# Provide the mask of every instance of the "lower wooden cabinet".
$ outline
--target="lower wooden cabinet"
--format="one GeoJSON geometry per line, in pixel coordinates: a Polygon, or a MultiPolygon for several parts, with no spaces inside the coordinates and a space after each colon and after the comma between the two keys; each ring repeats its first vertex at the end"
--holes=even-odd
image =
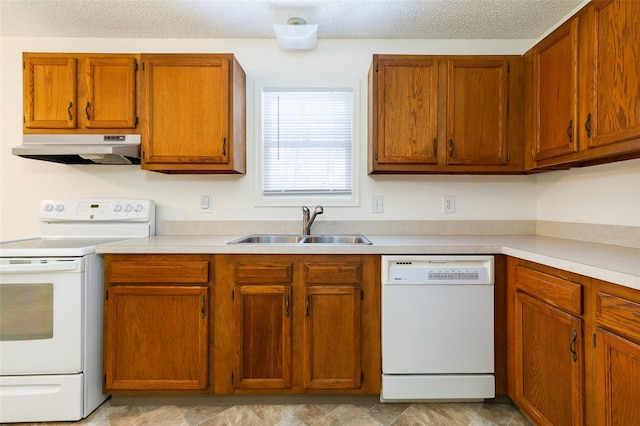
{"type": "Polygon", "coordinates": [[[119,389],[170,389],[174,390],[195,389],[205,389],[207,385],[207,365],[208,345],[207,314],[206,303],[209,288],[193,286],[127,286],[114,286],[109,290],[107,304],[106,343],[107,351],[105,359],[105,388],[109,391],[119,389]]]}
{"type": "Polygon", "coordinates": [[[640,291],[527,261],[508,257],[507,266],[507,349],[508,394],[519,408],[537,425],[626,425],[637,424],[640,417],[640,311],[640,291]]]}
{"type": "Polygon", "coordinates": [[[290,305],[291,295],[291,286],[279,285],[235,285],[232,296],[234,305],[233,324],[228,324],[234,329],[234,368],[231,379],[234,387],[244,389],[287,389],[291,387],[291,346],[292,342],[290,305]]]}
{"type": "Polygon", "coordinates": [[[584,381],[584,360],[582,348],[583,334],[582,320],[555,307],[516,290],[515,299],[515,331],[514,360],[516,368],[515,385],[515,397],[521,407],[527,411],[531,418],[542,424],[561,425],[582,425],[584,381]]]}
{"type": "Polygon", "coordinates": [[[241,393],[331,393],[376,394],[380,392],[381,351],[380,344],[380,255],[140,255],[106,254],[105,259],[104,392],[112,394],[241,393]]]}
{"type": "Polygon", "coordinates": [[[202,392],[208,388],[208,379],[210,299],[209,294],[210,267],[209,256],[197,255],[105,255],[104,355],[103,360],[104,378],[103,391],[108,394],[129,392],[170,391],[176,392],[195,391],[202,392]]]}
{"type": "Polygon", "coordinates": [[[595,288],[595,308],[596,328],[595,332],[596,350],[596,381],[598,414],[597,425],[626,425],[637,424],[640,418],[640,292],[598,281],[593,284],[595,288]]]}
{"type": "Polygon", "coordinates": [[[344,393],[375,394],[380,392],[380,301],[379,256],[344,255],[340,256],[216,255],[216,282],[215,363],[215,393],[344,393]]]}

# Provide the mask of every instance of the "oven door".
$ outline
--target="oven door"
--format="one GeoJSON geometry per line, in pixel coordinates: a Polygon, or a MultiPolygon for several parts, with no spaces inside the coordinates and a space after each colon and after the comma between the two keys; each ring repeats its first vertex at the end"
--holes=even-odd
{"type": "Polygon", "coordinates": [[[0,354],[0,375],[56,374],[78,372],[82,371],[82,336],[83,258],[0,258],[0,354]]]}

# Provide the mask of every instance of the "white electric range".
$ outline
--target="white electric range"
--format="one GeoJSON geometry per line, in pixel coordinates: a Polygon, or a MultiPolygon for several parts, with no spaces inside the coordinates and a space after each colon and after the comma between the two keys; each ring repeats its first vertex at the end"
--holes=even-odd
{"type": "Polygon", "coordinates": [[[102,393],[103,260],[95,251],[96,245],[124,239],[148,237],[155,234],[155,203],[149,200],[115,199],[42,200],[39,210],[40,237],[0,243],[0,422],[74,421],[86,417],[108,397],[102,393]]]}

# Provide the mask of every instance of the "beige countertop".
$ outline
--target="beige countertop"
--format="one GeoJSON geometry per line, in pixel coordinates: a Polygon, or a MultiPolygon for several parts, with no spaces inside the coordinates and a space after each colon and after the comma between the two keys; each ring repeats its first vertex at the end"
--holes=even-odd
{"type": "Polygon", "coordinates": [[[228,245],[227,243],[242,235],[172,235],[128,240],[99,245],[96,249],[97,253],[130,254],[220,254],[224,253],[285,254],[477,254],[503,254],[520,258],[640,290],[640,249],[531,235],[470,236],[460,235],[451,236],[435,235],[366,235],[373,245],[317,245],[295,244],[271,245],[228,245]]]}

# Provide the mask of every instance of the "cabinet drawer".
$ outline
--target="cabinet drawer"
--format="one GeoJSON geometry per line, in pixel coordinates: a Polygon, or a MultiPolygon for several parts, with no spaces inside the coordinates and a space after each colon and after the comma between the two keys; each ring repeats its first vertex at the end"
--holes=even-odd
{"type": "Polygon", "coordinates": [[[308,262],[304,264],[305,284],[360,284],[362,280],[362,266],[360,262],[308,262]]]}
{"type": "Polygon", "coordinates": [[[558,277],[522,266],[516,266],[516,287],[521,290],[530,294],[539,299],[576,315],[582,315],[583,311],[582,300],[582,285],[569,281],[563,278],[558,277]]]}
{"type": "Polygon", "coordinates": [[[292,283],[293,279],[293,264],[290,262],[239,262],[235,264],[234,279],[236,283],[244,284],[251,283],[255,284],[266,283],[292,283]]]}
{"type": "Polygon", "coordinates": [[[615,332],[628,337],[640,343],[640,303],[611,295],[597,290],[596,295],[596,318],[597,324],[615,332]]]}
{"type": "Polygon", "coordinates": [[[107,263],[106,268],[106,280],[110,283],[199,283],[206,284],[209,280],[209,261],[191,261],[187,260],[175,261],[140,261],[120,261],[107,263]]]}

